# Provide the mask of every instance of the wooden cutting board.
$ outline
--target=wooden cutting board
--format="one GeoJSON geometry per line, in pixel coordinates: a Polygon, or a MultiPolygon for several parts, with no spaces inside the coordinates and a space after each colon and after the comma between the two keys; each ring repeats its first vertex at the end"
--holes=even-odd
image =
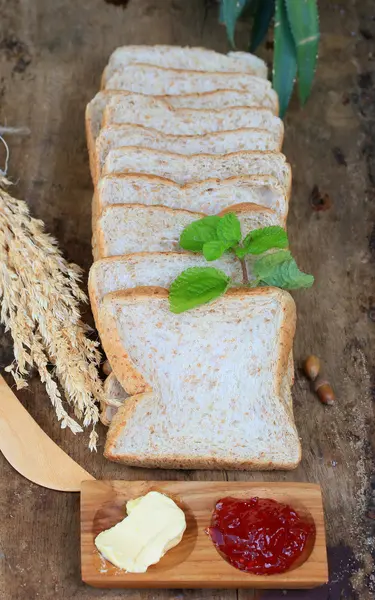
{"type": "Polygon", "coordinates": [[[311,588],[327,582],[328,575],[323,507],[320,487],[314,484],[300,483],[269,483],[205,481],[84,481],[81,490],[81,560],[83,581],[97,587],[122,588],[311,588]],[[241,572],[226,562],[219,554],[205,531],[211,520],[211,515],[217,500],[226,496],[243,498],[256,496],[274,499],[292,506],[301,513],[311,515],[315,522],[316,538],[311,553],[303,564],[283,574],[264,576],[241,572]],[[146,494],[153,489],[171,497],[186,512],[187,528],[180,544],[168,552],[157,564],[150,567],[146,573],[138,574],[127,573],[112,565],[100,556],[94,544],[95,537],[102,531],[111,527],[124,518],[126,501],[146,494]]]}

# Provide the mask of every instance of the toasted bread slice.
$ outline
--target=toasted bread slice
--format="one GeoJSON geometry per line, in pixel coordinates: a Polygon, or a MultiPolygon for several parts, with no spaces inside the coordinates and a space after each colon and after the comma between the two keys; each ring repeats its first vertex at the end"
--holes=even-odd
{"type": "MultiPolygon", "coordinates": [[[[216,90],[200,94],[193,93],[181,96],[152,96],[152,98],[162,100],[172,107],[177,108],[183,108],[223,110],[230,107],[247,107],[260,106],[270,109],[273,114],[278,115],[279,110],[277,94],[271,88],[266,94],[256,89],[250,89],[248,90],[216,90]]],[[[114,95],[122,101],[129,95],[142,102],[143,94],[138,94],[122,90],[101,90],[88,104],[86,108],[86,127],[87,141],[90,155],[94,157],[95,147],[95,141],[102,125],[104,110],[114,95]]]]}
{"type": "Polygon", "coordinates": [[[106,175],[100,182],[93,199],[92,213],[93,217],[93,230],[99,216],[105,208],[120,204],[143,204],[152,206],[161,205],[176,209],[186,209],[211,215],[216,214],[227,207],[236,204],[251,203],[272,209],[279,215],[284,226],[288,210],[288,200],[284,191],[274,176],[268,175],[239,176],[221,180],[212,178],[199,182],[195,182],[181,185],[172,181],[155,175],[137,174],[106,175]]]}
{"type": "MultiPolygon", "coordinates": [[[[173,209],[163,206],[151,206],[131,204],[112,206],[105,209],[96,224],[93,238],[94,254],[95,260],[102,258],[136,252],[156,252],[183,251],[179,244],[180,235],[185,227],[191,223],[205,216],[205,214],[179,209],[173,209]]],[[[240,221],[243,236],[257,228],[273,225],[282,225],[283,223],[278,214],[270,209],[252,204],[243,204],[227,207],[221,214],[229,211],[235,213],[240,221]]]]}
{"type": "Polygon", "coordinates": [[[224,72],[209,72],[167,68],[145,64],[128,64],[103,81],[105,89],[120,90],[125,90],[150,95],[181,95],[195,93],[202,93],[222,89],[245,90],[253,88],[261,95],[265,96],[269,94],[271,89],[271,83],[265,79],[246,73],[224,72]]]}
{"type": "Polygon", "coordinates": [[[283,382],[288,376],[288,364],[295,327],[295,308],[293,300],[287,292],[273,288],[231,290],[223,297],[210,304],[176,315],[170,312],[167,291],[159,288],[140,288],[126,292],[118,292],[105,297],[99,314],[105,331],[104,340],[113,370],[122,384],[128,377],[127,361],[132,361],[145,376],[153,391],[128,398],[112,420],[105,449],[105,457],[130,465],[178,468],[293,469],[300,460],[300,446],[290,402],[290,393],[283,382]]]}
{"type": "Polygon", "coordinates": [[[233,176],[252,175],[271,175],[275,177],[289,198],[291,186],[291,169],[283,154],[270,152],[258,152],[244,151],[221,155],[205,154],[195,154],[188,156],[164,151],[133,147],[128,147],[120,149],[113,149],[108,154],[103,171],[103,175],[126,173],[142,173],[160,176],[174,181],[180,184],[184,184],[211,178],[225,179],[233,176]]]}
{"type": "Polygon", "coordinates": [[[183,47],[163,45],[146,46],[138,45],[118,47],[110,57],[108,65],[103,73],[103,85],[114,74],[122,71],[126,65],[142,63],[170,68],[189,69],[202,71],[247,72],[262,78],[267,78],[267,65],[263,60],[252,54],[245,52],[231,52],[227,55],[221,54],[209,49],[196,47],[183,47]]]}
{"type": "Polygon", "coordinates": [[[180,135],[166,134],[156,130],[139,125],[112,125],[102,129],[96,141],[95,152],[95,158],[90,157],[90,164],[94,164],[94,183],[98,182],[102,172],[106,157],[111,150],[115,149],[120,152],[127,146],[135,146],[148,149],[165,150],[185,155],[204,153],[221,154],[246,150],[261,152],[280,151],[282,144],[283,134],[282,127],[278,131],[272,132],[261,129],[245,128],[233,130],[212,132],[200,135],[180,135]]]}

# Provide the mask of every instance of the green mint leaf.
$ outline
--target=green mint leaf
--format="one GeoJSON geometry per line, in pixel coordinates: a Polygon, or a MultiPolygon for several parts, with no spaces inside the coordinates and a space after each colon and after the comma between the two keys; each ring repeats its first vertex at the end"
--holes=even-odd
{"type": "Polygon", "coordinates": [[[220,216],[207,216],[188,225],[181,234],[180,239],[180,245],[183,249],[195,252],[202,252],[204,243],[210,241],[218,239],[217,230],[218,224],[220,221],[220,216]]]}
{"type": "Polygon", "coordinates": [[[209,302],[224,294],[228,287],[231,279],[222,271],[211,267],[192,267],[182,272],[171,284],[169,294],[170,310],[174,313],[178,314],[209,302]]]}
{"type": "Polygon", "coordinates": [[[282,250],[271,254],[268,254],[258,259],[255,263],[253,268],[254,276],[258,279],[266,281],[268,277],[271,277],[278,265],[292,258],[289,251],[282,250]]]}
{"type": "Polygon", "coordinates": [[[222,256],[226,250],[227,250],[232,246],[226,242],[213,240],[214,241],[205,242],[203,246],[203,255],[207,261],[212,261],[216,260],[222,256]]]}
{"type": "Polygon", "coordinates": [[[235,245],[241,240],[241,232],[240,221],[234,213],[226,213],[220,220],[217,226],[217,234],[219,239],[225,242],[229,242],[231,247],[235,245]]]}
{"type": "Polygon", "coordinates": [[[299,270],[297,264],[290,254],[290,252],[284,251],[280,251],[260,258],[254,265],[254,272],[256,277],[266,284],[284,289],[290,289],[307,288],[312,286],[314,282],[314,277],[299,270]]]}
{"type": "Polygon", "coordinates": [[[289,245],[286,231],[281,226],[270,226],[252,231],[246,236],[243,242],[243,249],[246,253],[241,255],[241,259],[245,254],[260,254],[274,248],[285,248],[289,245]]]}

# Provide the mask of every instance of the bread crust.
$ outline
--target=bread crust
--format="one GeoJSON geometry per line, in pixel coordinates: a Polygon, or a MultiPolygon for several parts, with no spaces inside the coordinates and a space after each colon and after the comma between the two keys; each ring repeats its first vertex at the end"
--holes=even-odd
{"type": "MultiPolygon", "coordinates": [[[[297,458],[286,465],[285,461],[281,463],[249,460],[245,461],[234,458],[223,459],[209,456],[197,458],[185,455],[167,455],[157,456],[125,454],[114,453],[118,437],[132,415],[138,403],[153,396],[151,390],[146,393],[139,393],[128,398],[123,406],[119,408],[110,425],[104,452],[105,457],[112,461],[124,463],[128,465],[158,468],[200,469],[217,468],[240,469],[294,469],[301,460],[301,449],[299,444],[297,458]]],[[[289,293],[278,288],[267,287],[250,290],[237,288],[229,289],[226,294],[227,296],[245,297],[257,295],[274,295],[278,296],[282,305],[283,315],[279,344],[279,358],[276,371],[276,390],[280,397],[282,379],[285,373],[291,352],[296,322],[296,312],[294,300],[289,293]]],[[[141,302],[152,297],[168,298],[168,291],[163,288],[155,287],[144,287],[130,290],[115,292],[106,297],[105,302],[110,302],[114,299],[130,297],[141,302]]],[[[128,365],[112,364],[111,356],[109,358],[114,372],[122,384],[122,376],[127,377],[126,370],[128,365]]],[[[109,315],[109,311],[103,311],[102,318],[107,319],[111,326],[115,326],[115,320],[109,315]]],[[[290,408],[285,405],[285,412],[290,416],[290,408]]],[[[296,438],[298,436],[293,422],[296,438]]]]}

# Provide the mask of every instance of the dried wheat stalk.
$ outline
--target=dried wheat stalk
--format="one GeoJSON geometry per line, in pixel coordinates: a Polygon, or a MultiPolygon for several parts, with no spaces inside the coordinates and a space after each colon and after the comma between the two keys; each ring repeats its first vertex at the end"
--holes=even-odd
{"type": "Polygon", "coordinates": [[[62,428],[69,427],[73,433],[84,431],[82,427],[92,426],[89,445],[90,449],[96,449],[97,436],[95,429],[99,416],[96,402],[103,400],[103,391],[97,368],[100,362],[100,355],[97,348],[98,343],[90,340],[85,336],[89,328],[80,320],[79,303],[88,301],[85,295],[80,289],[81,269],[74,264],[70,264],[63,258],[55,240],[43,231],[44,223],[31,217],[26,203],[9,195],[5,189],[10,183],[4,178],[0,178],[0,298],[1,306],[0,319],[13,338],[15,360],[6,370],[11,372],[19,389],[27,385],[25,379],[31,368],[36,367],[45,386],[62,428]],[[64,391],[65,397],[73,410],[76,420],[68,415],[59,388],[64,391]]]}

